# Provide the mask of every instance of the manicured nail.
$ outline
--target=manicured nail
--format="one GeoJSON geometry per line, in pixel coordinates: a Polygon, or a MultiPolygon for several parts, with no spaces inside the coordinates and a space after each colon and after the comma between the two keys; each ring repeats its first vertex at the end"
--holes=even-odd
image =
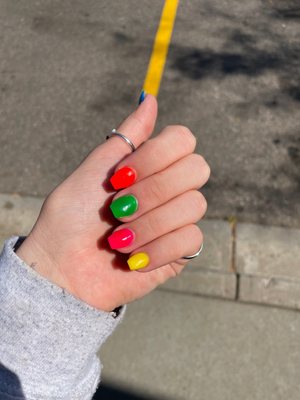
{"type": "Polygon", "coordinates": [[[146,90],[142,90],[141,94],[140,95],[138,103],[139,105],[144,101],[147,94],[145,91],[146,90]]]}
{"type": "Polygon", "coordinates": [[[132,168],[125,166],[117,171],[111,178],[110,181],[115,190],[126,188],[130,186],[136,181],[137,175],[136,171],[132,168]]]}
{"type": "Polygon", "coordinates": [[[108,241],[111,248],[112,249],[117,249],[129,246],[134,240],[134,232],[129,229],[125,228],[116,231],[111,235],[108,237],[108,241]]]}
{"type": "Polygon", "coordinates": [[[148,265],[150,261],[149,257],[146,253],[142,252],[135,254],[128,259],[127,262],[130,269],[131,270],[138,270],[144,268],[148,265]]]}
{"type": "Polygon", "coordinates": [[[118,198],[111,203],[110,207],[115,218],[120,218],[129,216],[133,214],[137,211],[138,207],[138,202],[136,198],[132,195],[125,195],[123,196],[118,198]]]}

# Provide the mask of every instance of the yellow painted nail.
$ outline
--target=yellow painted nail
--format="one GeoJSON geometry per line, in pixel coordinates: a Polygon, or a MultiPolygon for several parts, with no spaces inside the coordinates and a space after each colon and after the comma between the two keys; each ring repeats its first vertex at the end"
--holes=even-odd
{"type": "Polygon", "coordinates": [[[150,260],[148,255],[146,253],[142,252],[135,254],[128,259],[127,262],[130,269],[131,270],[138,270],[144,268],[148,265],[150,260]]]}

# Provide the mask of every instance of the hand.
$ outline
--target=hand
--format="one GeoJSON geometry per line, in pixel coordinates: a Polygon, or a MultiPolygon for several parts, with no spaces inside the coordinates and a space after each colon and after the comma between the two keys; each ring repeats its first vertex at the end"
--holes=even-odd
{"type": "Polygon", "coordinates": [[[187,128],[180,126],[168,126],[155,138],[148,140],[154,128],[157,112],[157,103],[153,96],[147,95],[145,101],[121,125],[117,130],[129,138],[139,148],[132,154],[129,146],[121,138],[113,137],[93,150],[77,169],[47,197],[37,221],[31,232],[17,251],[19,257],[50,281],[64,288],[78,298],[96,308],[108,311],[141,297],[148,293],[171,277],[180,273],[187,261],[180,258],[197,252],[202,242],[202,233],[195,224],[206,212],[206,202],[203,196],[197,189],[207,181],[210,173],[208,165],[201,156],[193,154],[196,142],[195,138],[187,128]],[[118,218],[122,225],[113,216],[109,206],[112,200],[131,193],[138,201],[138,209],[132,215],[118,218]],[[109,180],[115,170],[127,165],[137,171],[137,180],[133,185],[115,194],[109,180]],[[113,250],[109,247],[107,239],[113,232],[126,228],[133,233],[134,240],[129,246],[113,250]],[[146,267],[137,271],[131,271],[127,266],[128,253],[146,253],[149,257],[149,262],[146,267]]]}

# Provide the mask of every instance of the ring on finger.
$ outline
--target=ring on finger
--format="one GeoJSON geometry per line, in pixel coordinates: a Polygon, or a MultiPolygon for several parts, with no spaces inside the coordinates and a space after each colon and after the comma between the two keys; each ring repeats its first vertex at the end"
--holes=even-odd
{"type": "Polygon", "coordinates": [[[110,134],[106,136],[106,140],[113,136],[117,136],[119,137],[128,144],[131,148],[131,149],[133,153],[136,149],[136,146],[133,144],[131,140],[121,133],[117,132],[116,129],[113,129],[110,134]]]}
{"type": "Polygon", "coordinates": [[[199,256],[203,249],[203,243],[202,243],[199,250],[194,254],[189,256],[185,256],[181,258],[183,259],[185,259],[188,260],[193,259],[199,256]]]}

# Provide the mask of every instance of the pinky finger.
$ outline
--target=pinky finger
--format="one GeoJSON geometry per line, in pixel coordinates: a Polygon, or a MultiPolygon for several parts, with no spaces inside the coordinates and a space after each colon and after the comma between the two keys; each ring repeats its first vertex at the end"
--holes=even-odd
{"type": "Polygon", "coordinates": [[[175,261],[182,261],[182,265],[186,263],[186,260],[181,260],[182,257],[196,253],[199,249],[203,240],[203,236],[201,231],[197,225],[188,225],[175,231],[169,233],[159,238],[136,250],[131,255],[127,262],[131,270],[137,270],[141,272],[147,272],[172,263],[175,261]]]}

